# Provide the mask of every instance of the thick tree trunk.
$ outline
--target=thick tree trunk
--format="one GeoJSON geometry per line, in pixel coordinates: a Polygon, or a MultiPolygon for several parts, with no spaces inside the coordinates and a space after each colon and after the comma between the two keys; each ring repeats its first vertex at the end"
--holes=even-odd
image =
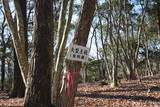
{"type": "MultiPolygon", "coordinates": [[[[86,46],[91,25],[93,18],[94,13],[96,4],[96,0],[84,0],[83,6],[81,12],[77,25],[75,29],[74,39],[73,40],[73,44],[82,45],[82,46],[86,46]]],[[[69,72],[73,78],[73,87],[72,85],[69,91],[71,92],[70,96],[67,95],[65,85],[66,87],[66,83],[65,83],[62,91],[58,97],[58,99],[56,105],[58,107],[73,107],[74,105],[74,99],[76,95],[77,86],[79,82],[79,79],[80,75],[78,74],[80,71],[81,66],[81,62],[75,61],[67,61],[66,64],[66,71],[69,72]],[[73,74],[70,73],[74,72],[73,74]]]]}
{"type": "Polygon", "coordinates": [[[11,92],[10,97],[14,98],[17,97],[24,97],[25,89],[25,87],[22,76],[21,77],[21,72],[19,66],[17,57],[15,51],[14,52],[14,71],[12,84],[12,88],[11,92]]]}
{"type": "Polygon", "coordinates": [[[35,3],[35,22],[33,39],[34,41],[34,47],[31,59],[31,64],[29,74],[27,91],[26,91],[24,107],[51,107],[51,76],[53,57],[53,1],[51,0],[36,0],[35,3]]]}

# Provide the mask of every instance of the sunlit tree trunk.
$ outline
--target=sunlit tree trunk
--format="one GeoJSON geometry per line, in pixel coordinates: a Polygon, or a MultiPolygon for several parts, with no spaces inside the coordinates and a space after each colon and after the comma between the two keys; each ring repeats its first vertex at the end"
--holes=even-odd
{"type": "MultiPolygon", "coordinates": [[[[62,23],[61,21],[61,24],[65,24],[66,25],[61,25],[62,28],[58,28],[65,31],[61,32],[63,31],[60,31],[58,32],[59,36],[63,36],[61,37],[59,37],[58,42],[59,46],[57,55],[55,56],[58,56],[54,59],[56,59],[54,72],[53,75],[54,76],[53,80],[52,84],[53,82],[52,89],[52,103],[55,104],[56,102],[57,97],[60,91],[62,75],[62,71],[64,62],[65,52],[65,48],[68,36],[69,28],[70,30],[70,25],[72,17],[72,13],[73,5],[74,0],[69,0],[68,3],[69,3],[68,6],[68,10],[67,19],[65,23],[63,21],[64,19],[61,19],[62,23]],[[65,27],[62,27],[63,26],[65,27]]],[[[61,6],[61,11],[67,11],[63,9],[62,8],[61,6]]],[[[63,12],[60,13],[63,14],[65,13],[63,12]]],[[[63,16],[65,18],[64,15],[60,16],[61,17],[63,16]]],[[[62,1],[65,2],[66,2],[66,0],[62,1]]],[[[68,5],[66,4],[65,4],[66,6],[68,5]]],[[[62,7],[65,8],[66,8],[66,7],[62,7]]],[[[61,5],[63,6],[63,4],[61,5]]]]}
{"type": "MultiPolygon", "coordinates": [[[[10,97],[24,97],[25,87],[24,82],[23,84],[23,79],[21,75],[21,71],[18,63],[18,59],[16,58],[18,58],[14,50],[14,72],[12,84],[12,88],[11,92],[10,97]]],[[[28,56],[28,41],[27,26],[28,26],[27,22],[27,18],[26,14],[27,14],[26,10],[27,12],[26,8],[27,10],[26,6],[27,4],[26,0],[16,0],[20,3],[21,13],[22,11],[22,16],[24,28],[23,28],[25,39],[25,50],[27,58],[28,56]]]]}
{"type": "Polygon", "coordinates": [[[61,5],[60,14],[59,12],[60,16],[59,14],[58,26],[57,39],[56,53],[56,58],[57,56],[58,51],[60,47],[60,46],[64,31],[66,20],[65,16],[66,18],[66,13],[68,2],[70,0],[62,0],[61,5]]]}
{"type": "Polygon", "coordinates": [[[9,5],[9,1],[7,0],[2,0],[3,7],[4,9],[4,13],[8,23],[10,30],[11,30],[13,42],[17,57],[18,57],[18,62],[21,70],[21,74],[23,79],[23,81],[26,87],[27,87],[27,79],[29,66],[26,53],[25,46],[26,48],[25,43],[25,38],[24,27],[24,23],[23,16],[20,4],[18,1],[19,0],[14,0],[15,9],[16,11],[16,15],[17,21],[15,22],[11,14],[11,11],[9,5]]]}
{"type": "MultiPolygon", "coordinates": [[[[117,58],[118,52],[116,52],[118,47],[117,47],[116,43],[116,39],[114,38],[116,38],[114,34],[113,36],[113,28],[112,15],[111,16],[112,13],[111,12],[113,11],[111,6],[110,5],[110,9],[111,11],[109,17],[109,30],[110,28],[109,35],[110,46],[111,52],[111,66],[112,74],[112,78],[110,86],[113,87],[114,87],[118,86],[117,79],[117,68],[116,70],[117,64],[117,60],[118,62],[117,58]]],[[[111,4],[111,1],[110,2],[111,4]]]]}
{"type": "MultiPolygon", "coordinates": [[[[77,24],[75,30],[74,38],[72,43],[75,44],[79,45],[86,46],[86,45],[88,38],[89,33],[92,22],[95,9],[96,4],[96,0],[84,0],[83,3],[83,4],[80,16],[79,17],[78,23],[77,24]]],[[[77,86],[79,82],[80,75],[78,74],[74,74],[72,75],[71,73],[71,75],[73,78],[73,85],[70,90],[70,96],[67,96],[66,90],[65,86],[67,85],[65,81],[65,83],[63,87],[62,91],[58,97],[58,99],[56,105],[58,107],[73,107],[74,105],[74,99],[76,95],[77,86]]],[[[75,61],[67,61],[66,64],[66,71],[69,72],[80,72],[81,64],[81,62],[75,61]]]]}

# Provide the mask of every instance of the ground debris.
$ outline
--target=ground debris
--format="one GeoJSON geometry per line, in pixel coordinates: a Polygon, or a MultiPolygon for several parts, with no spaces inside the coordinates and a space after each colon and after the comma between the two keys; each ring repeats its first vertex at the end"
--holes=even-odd
{"type": "MultiPolygon", "coordinates": [[[[129,81],[123,80],[121,82],[122,84],[118,87],[114,88],[110,88],[109,85],[106,84],[102,87],[98,82],[94,83],[79,84],[78,89],[77,95],[75,99],[75,107],[160,107],[160,82],[160,75],[155,75],[157,76],[149,77],[145,77],[145,78],[141,80],[141,84],[138,80],[133,80],[129,81]]],[[[0,91],[0,107],[23,107],[24,101],[24,99],[22,98],[9,98],[8,94],[4,91],[0,91]]]]}
{"type": "Polygon", "coordinates": [[[119,87],[115,88],[110,88],[109,85],[104,85],[102,88],[100,85],[91,83],[84,84],[80,84],[79,86],[77,95],[75,103],[75,107],[160,107],[160,86],[159,88],[160,80],[160,75],[155,75],[157,76],[149,77],[145,77],[145,78],[141,80],[141,84],[138,80],[124,81],[122,80],[121,84],[119,87]]]}

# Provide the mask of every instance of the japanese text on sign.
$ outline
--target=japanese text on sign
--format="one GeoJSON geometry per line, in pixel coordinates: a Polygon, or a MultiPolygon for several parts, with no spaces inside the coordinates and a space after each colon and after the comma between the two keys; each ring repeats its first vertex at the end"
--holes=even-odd
{"type": "Polygon", "coordinates": [[[86,62],[88,61],[89,48],[83,47],[84,46],[75,45],[71,45],[69,48],[69,50],[67,54],[67,59],[72,60],[86,62]]]}

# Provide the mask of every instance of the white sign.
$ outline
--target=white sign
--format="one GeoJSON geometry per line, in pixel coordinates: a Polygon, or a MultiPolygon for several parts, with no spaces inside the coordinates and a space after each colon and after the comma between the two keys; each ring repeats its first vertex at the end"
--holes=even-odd
{"type": "Polygon", "coordinates": [[[77,45],[71,45],[69,48],[67,55],[67,59],[72,60],[86,62],[88,61],[89,48],[77,45]]]}

